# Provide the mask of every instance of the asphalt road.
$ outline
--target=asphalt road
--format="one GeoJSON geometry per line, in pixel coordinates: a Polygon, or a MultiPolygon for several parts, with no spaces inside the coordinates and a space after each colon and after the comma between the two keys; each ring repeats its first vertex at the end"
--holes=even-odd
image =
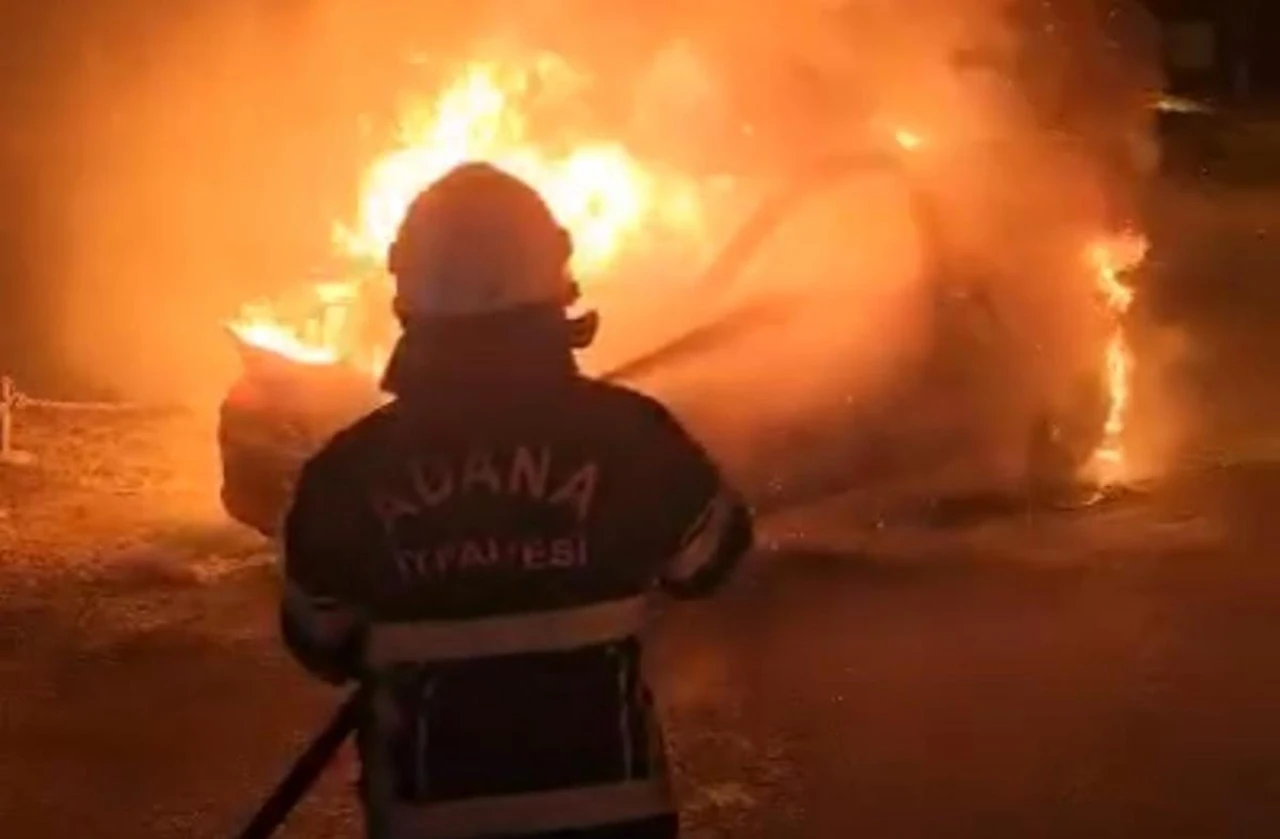
{"type": "MultiPolygon", "coordinates": [[[[720,601],[670,613],[654,643],[653,667],[664,697],[691,835],[749,837],[1271,837],[1280,811],[1280,686],[1274,665],[1280,642],[1280,565],[1266,548],[1276,543],[1280,470],[1256,468],[1195,477],[1150,499],[1066,518],[1002,519],[943,533],[921,529],[836,552],[787,548],[759,555],[720,601]]],[[[282,654],[274,632],[274,576],[262,545],[212,522],[163,532],[97,557],[91,570],[49,575],[0,601],[0,819],[5,835],[34,839],[88,835],[153,839],[229,836],[340,696],[308,682],[282,654]]],[[[356,836],[349,785],[354,770],[347,754],[285,833],[302,837],[356,836]]]]}

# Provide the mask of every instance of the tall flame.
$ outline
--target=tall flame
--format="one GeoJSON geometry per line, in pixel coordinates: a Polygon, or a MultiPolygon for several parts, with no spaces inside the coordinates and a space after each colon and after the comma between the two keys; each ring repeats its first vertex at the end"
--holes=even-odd
{"type": "Polygon", "coordinates": [[[1089,468],[1101,485],[1111,485],[1122,481],[1130,470],[1129,456],[1124,442],[1131,400],[1135,360],[1126,329],[1124,319],[1135,298],[1135,290],[1124,283],[1123,276],[1141,264],[1145,258],[1149,245],[1147,238],[1135,233],[1125,233],[1095,242],[1088,248],[1088,258],[1093,270],[1097,286],[1111,319],[1111,330],[1105,349],[1103,375],[1107,398],[1107,411],[1102,431],[1102,439],[1091,457],[1089,468]]]}
{"type": "MultiPolygon", "coordinates": [[[[411,201],[421,190],[461,162],[486,160],[527,181],[544,196],[557,218],[571,231],[575,246],[572,270],[584,282],[600,277],[616,264],[625,250],[650,236],[670,233],[699,235],[702,213],[696,183],[639,163],[622,143],[605,140],[567,143],[564,136],[535,137],[528,110],[540,91],[573,81],[569,69],[552,57],[546,56],[516,67],[493,63],[471,63],[437,99],[409,107],[400,124],[397,148],[375,160],[364,173],[354,222],[335,226],[334,243],[341,253],[362,268],[361,275],[380,274],[386,252],[411,201]]],[[[258,302],[245,307],[230,327],[241,340],[303,363],[335,363],[352,357],[349,310],[361,303],[361,280],[317,288],[314,303],[318,311],[301,319],[285,317],[278,304],[258,302]]],[[[385,348],[362,348],[366,354],[385,356],[385,348]]]]}
{"type": "Polygon", "coordinates": [[[602,272],[641,228],[656,222],[682,226],[697,220],[697,197],[686,181],[661,177],[638,163],[621,143],[591,142],[574,145],[557,155],[536,144],[521,104],[534,82],[556,77],[563,69],[548,57],[527,68],[510,69],[494,64],[473,64],[432,104],[411,109],[400,126],[401,148],[376,161],[365,174],[357,219],[353,226],[340,225],[335,232],[338,245],[349,255],[381,262],[410,203],[419,191],[453,167],[467,160],[484,159],[526,180],[545,197],[555,214],[575,235],[575,270],[586,277],[602,272]]]}

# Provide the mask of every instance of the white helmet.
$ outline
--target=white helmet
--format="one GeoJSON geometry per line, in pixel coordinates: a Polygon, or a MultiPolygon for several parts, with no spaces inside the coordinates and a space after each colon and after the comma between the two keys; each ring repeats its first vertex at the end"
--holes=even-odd
{"type": "Polygon", "coordinates": [[[525,182],[487,163],[469,163],[456,167],[419,194],[409,208],[388,254],[388,267],[396,281],[395,309],[402,321],[486,314],[536,304],[571,305],[579,294],[567,268],[573,247],[568,232],[559,224],[539,194],[525,182]]]}

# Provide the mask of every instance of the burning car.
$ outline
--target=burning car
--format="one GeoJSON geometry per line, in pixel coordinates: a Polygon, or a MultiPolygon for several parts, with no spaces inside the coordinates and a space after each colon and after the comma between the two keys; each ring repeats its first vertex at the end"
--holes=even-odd
{"type": "MultiPolygon", "coordinates": [[[[1133,358],[1122,323],[1133,294],[1123,274],[1142,260],[1146,245],[1139,235],[1101,237],[1069,213],[1038,252],[1008,233],[1010,223],[1035,222],[1030,206],[1006,207],[1007,195],[986,198],[993,220],[977,232],[962,190],[944,186],[960,170],[971,185],[1019,165],[989,140],[941,148],[928,133],[885,120],[863,119],[832,148],[791,149],[784,163],[750,171],[668,165],[664,156],[645,160],[620,141],[537,136],[525,105],[557,65],[535,61],[510,73],[495,64],[472,64],[431,104],[405,121],[401,145],[368,168],[356,223],[338,228],[334,241],[353,266],[354,277],[303,289],[296,301],[276,300],[249,305],[228,325],[242,360],[242,373],[223,402],[220,426],[224,506],[235,520],[274,536],[300,464],[338,428],[381,403],[377,377],[395,338],[388,279],[378,268],[405,207],[421,187],[463,159],[488,159],[539,187],[576,240],[574,269],[583,283],[585,302],[603,313],[602,340],[581,359],[588,373],[627,382],[663,397],[693,426],[760,505],[781,504],[898,473],[946,473],[960,462],[969,477],[1059,485],[1087,471],[1095,482],[1113,481],[1124,465],[1123,436],[1133,358]],[[1008,278],[1024,271],[1052,273],[1055,280],[1017,285],[1008,278]],[[995,230],[1008,246],[990,248],[995,230]],[[1056,332],[1044,325],[1071,322],[1056,332]]],[[[1060,207],[1042,200],[1035,210],[1052,216],[1060,207]]]]}

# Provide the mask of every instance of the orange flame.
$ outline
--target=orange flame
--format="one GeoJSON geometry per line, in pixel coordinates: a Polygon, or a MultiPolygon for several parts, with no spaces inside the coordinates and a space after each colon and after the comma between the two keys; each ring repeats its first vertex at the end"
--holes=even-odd
{"type": "MultiPolygon", "coordinates": [[[[693,182],[640,164],[622,144],[609,140],[557,145],[534,138],[525,104],[539,91],[559,84],[568,91],[578,79],[556,58],[543,55],[525,66],[510,67],[494,63],[470,64],[437,100],[409,107],[400,124],[398,147],[373,162],[364,173],[355,221],[335,226],[334,243],[343,255],[379,274],[389,245],[411,201],[421,190],[455,166],[470,160],[486,160],[526,180],[543,195],[560,221],[569,229],[575,241],[574,275],[587,282],[601,277],[618,262],[624,251],[652,235],[675,232],[682,235],[699,234],[702,216],[699,192],[693,182]]],[[[361,303],[362,281],[351,281],[316,290],[319,312],[297,322],[268,301],[245,306],[229,328],[243,341],[303,363],[323,364],[349,360],[358,350],[373,359],[385,358],[385,347],[352,347],[348,311],[361,303]]]]}
{"type": "Polygon", "coordinates": [[[1126,233],[1093,243],[1088,250],[1088,258],[1094,272],[1096,283],[1112,320],[1111,331],[1105,350],[1103,372],[1108,401],[1102,439],[1090,459],[1089,468],[1101,485],[1112,485],[1123,480],[1131,467],[1124,442],[1130,405],[1135,360],[1123,320],[1135,298],[1135,290],[1123,283],[1123,275],[1140,265],[1146,257],[1149,244],[1146,238],[1136,233],[1126,233]]]}

